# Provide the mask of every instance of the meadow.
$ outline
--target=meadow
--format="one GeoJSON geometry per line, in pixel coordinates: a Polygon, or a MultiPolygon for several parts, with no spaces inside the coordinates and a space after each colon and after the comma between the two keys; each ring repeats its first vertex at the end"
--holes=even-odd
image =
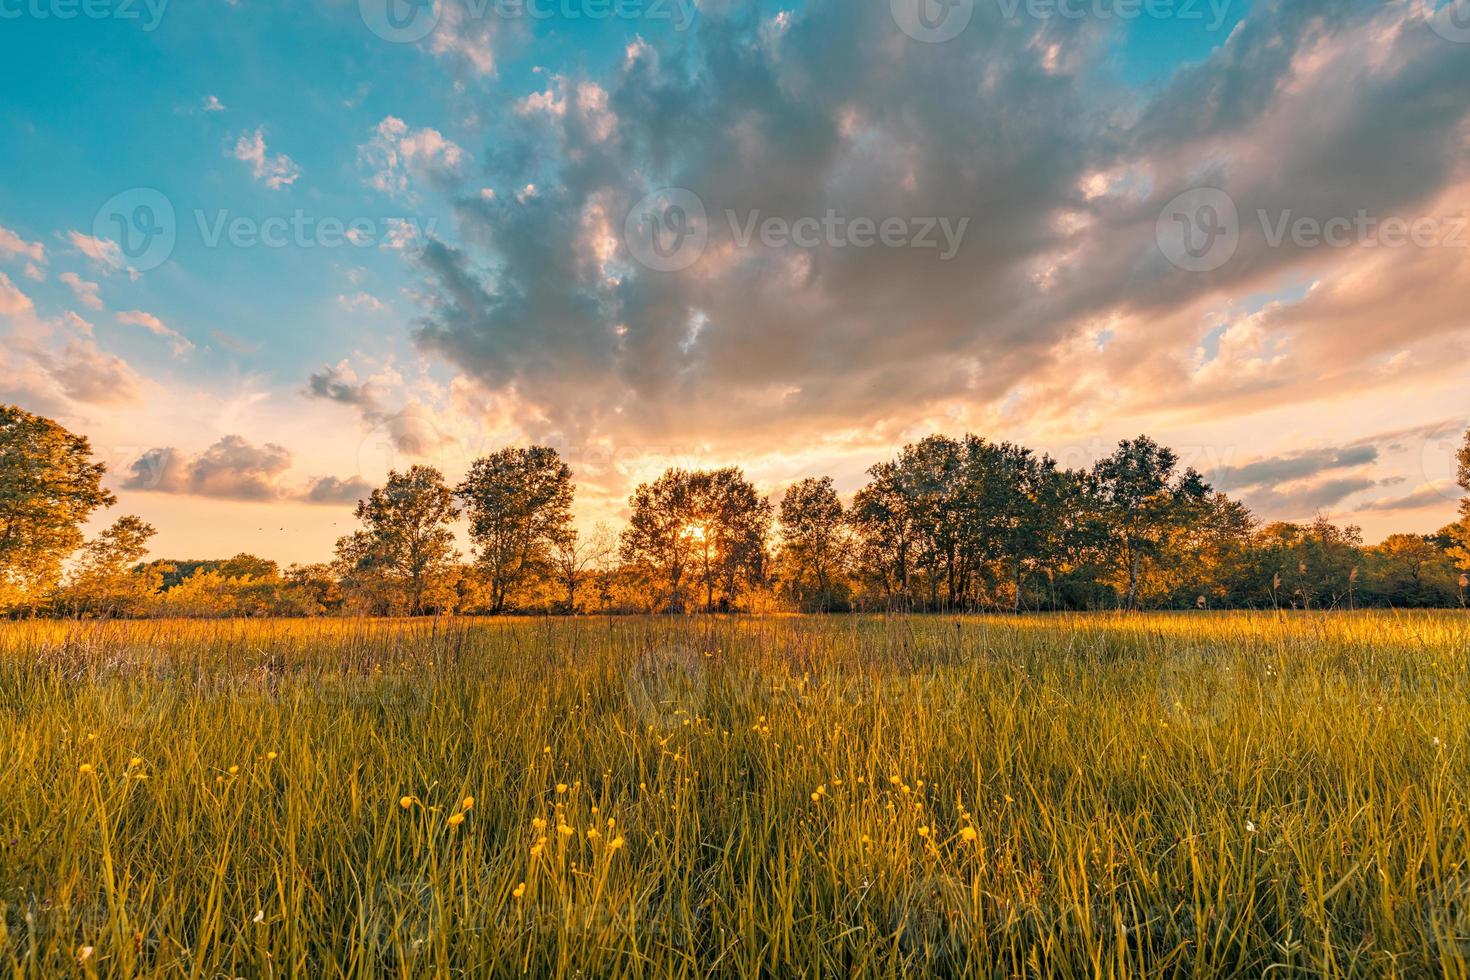
{"type": "Polygon", "coordinates": [[[1238,614],[1050,617],[799,617],[392,621],[36,622],[0,624],[0,961],[17,976],[146,976],[983,977],[1470,976],[1470,617],[1462,613],[1238,614]]]}

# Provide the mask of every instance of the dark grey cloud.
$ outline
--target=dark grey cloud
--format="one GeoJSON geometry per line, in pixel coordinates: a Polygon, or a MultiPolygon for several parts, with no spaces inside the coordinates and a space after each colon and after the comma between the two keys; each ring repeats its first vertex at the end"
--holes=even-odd
{"type": "Polygon", "coordinates": [[[1341,448],[1327,448],[1262,459],[1238,466],[1224,468],[1213,474],[1212,481],[1218,489],[1229,492],[1310,478],[1329,471],[1352,468],[1372,464],[1379,459],[1379,451],[1376,446],[1365,445],[1341,448]]]}
{"type": "Polygon", "coordinates": [[[1247,505],[1267,519],[1288,520],[1310,519],[1319,513],[1336,506],[1352,496],[1380,485],[1372,476],[1331,478],[1285,491],[1266,488],[1248,491],[1241,496],[1247,505]]]}
{"type": "Polygon", "coordinates": [[[328,476],[319,478],[312,483],[301,497],[304,501],[315,504],[352,504],[368,496],[374,487],[365,480],[360,478],[341,479],[328,476]]]}
{"type": "MultiPolygon", "coordinates": [[[[1267,247],[1255,209],[1329,216],[1419,208],[1456,178],[1462,126],[1470,107],[1470,58],[1426,28],[1416,8],[1367,0],[1262,0],[1212,56],[1146,95],[1120,85],[1111,66],[1109,24],[1097,20],[1004,18],[999,5],[979,3],[970,29],[949,44],[920,44],[897,32],[887,3],[812,0],[779,23],[760,19],[751,4],[705,6],[694,32],[668,44],[631,46],[624,64],[604,76],[555,78],[538,104],[503,101],[484,110],[494,138],[474,155],[484,169],[455,204],[462,244],[430,243],[420,256],[427,287],[415,339],[497,392],[513,395],[533,437],[579,439],[604,433],[660,442],[713,432],[729,447],[811,437],[831,429],[914,421],[944,402],[995,403],[1023,385],[1049,382],[1057,347],[1110,316],[1136,316],[1140,323],[1099,360],[1117,386],[1139,401],[1187,400],[1187,365],[1201,328],[1184,314],[1221,290],[1247,291],[1303,264],[1319,268],[1332,251],[1267,247]],[[743,217],[942,217],[971,220],[962,248],[949,263],[922,249],[738,247],[724,215],[743,217]],[[1166,201],[1204,182],[1226,188],[1244,216],[1239,256],[1216,274],[1181,274],[1157,249],[1154,226],[1166,201]],[[628,210],[650,190],[688,188],[710,214],[710,244],[701,260],[681,272],[653,272],[637,264],[621,235],[628,210]],[[1086,188],[1110,174],[1129,188],[1095,195],[1086,188]],[[1332,62],[1334,45],[1350,47],[1353,58],[1332,62]]],[[[1376,383],[1374,357],[1453,330],[1454,319],[1427,307],[1396,331],[1371,330],[1388,296],[1364,302],[1325,287],[1304,303],[1263,314],[1265,337],[1290,336],[1297,361],[1271,372],[1229,371],[1192,405],[1243,397],[1282,401],[1311,385],[1376,383]]],[[[1428,297],[1448,296],[1445,275],[1421,268],[1428,297]]],[[[346,402],[362,394],[322,377],[323,396],[346,402]]]]}
{"type": "Polygon", "coordinates": [[[227,435],[199,455],[190,455],[171,448],[157,448],[145,453],[129,467],[129,475],[122,485],[124,489],[196,496],[247,502],[267,502],[282,499],[285,495],[278,480],[290,467],[293,455],[283,447],[272,443],[257,447],[238,435],[227,435]]]}
{"type": "Polygon", "coordinates": [[[1410,511],[1434,507],[1444,509],[1447,499],[1447,492],[1445,488],[1432,485],[1427,485],[1401,496],[1372,501],[1356,508],[1360,511],[1371,512],[1387,512],[1410,511]]]}
{"type": "Polygon", "coordinates": [[[378,405],[369,383],[359,382],[351,372],[342,365],[325,367],[309,376],[305,392],[309,398],[329,400],[341,404],[377,411],[378,405]]]}

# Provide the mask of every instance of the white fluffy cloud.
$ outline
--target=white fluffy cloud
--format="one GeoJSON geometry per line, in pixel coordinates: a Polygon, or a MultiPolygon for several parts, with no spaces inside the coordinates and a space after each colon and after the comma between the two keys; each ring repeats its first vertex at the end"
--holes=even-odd
{"type": "Polygon", "coordinates": [[[265,140],[263,127],[257,127],[254,131],[240,134],[233,148],[233,155],[236,159],[249,165],[253,178],[273,190],[283,189],[297,182],[301,172],[297,163],[284,153],[270,154],[265,140]]]}

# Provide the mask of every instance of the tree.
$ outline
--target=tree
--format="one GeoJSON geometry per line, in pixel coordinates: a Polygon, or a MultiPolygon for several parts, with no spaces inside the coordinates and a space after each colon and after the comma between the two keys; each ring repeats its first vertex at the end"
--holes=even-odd
{"type": "MultiPolygon", "coordinates": [[[[1464,446],[1457,452],[1458,472],[1458,483],[1468,496],[1460,501],[1460,520],[1449,528],[1448,532],[1452,546],[1448,552],[1462,572],[1470,573],[1470,430],[1467,430],[1464,446]]],[[[1465,584],[1460,584],[1462,606],[1464,602],[1465,584]]]]}
{"type": "Polygon", "coordinates": [[[83,543],[81,527],[96,509],[112,505],[116,498],[100,485],[106,466],[92,460],[91,447],[86,437],[75,435],[53,421],[9,405],[0,405],[0,607],[34,602],[59,579],[63,560],[83,543]]]}
{"type": "Polygon", "coordinates": [[[577,592],[588,578],[602,570],[602,566],[617,552],[617,538],[609,527],[599,524],[591,535],[585,538],[575,529],[568,529],[556,537],[552,545],[551,564],[556,580],[566,594],[565,611],[574,616],[577,612],[577,592]]]}
{"type": "Polygon", "coordinates": [[[667,589],[665,603],[671,612],[684,612],[683,584],[692,556],[697,518],[692,474],[681,469],[668,470],[653,483],[641,484],[630,497],[631,517],[621,539],[621,556],[626,563],[640,565],[664,583],[667,589]]]}
{"type": "Polygon", "coordinates": [[[368,499],[359,502],[354,514],[366,527],[337,541],[338,560],[348,575],[363,575],[375,585],[385,585],[400,592],[405,610],[411,615],[420,615],[426,610],[425,597],[437,577],[449,573],[455,561],[454,536],[449,526],[459,515],[452,492],[437,469],[416,465],[405,474],[390,471],[386,486],[373,490],[368,499]]]}
{"type": "Polygon", "coordinates": [[[877,582],[889,606],[897,604],[906,608],[912,601],[910,586],[915,532],[912,516],[895,463],[880,463],[869,469],[870,483],[856,494],[848,516],[859,537],[861,566],[867,576],[877,582]]]}
{"type": "Polygon", "coordinates": [[[136,516],[123,517],[83,546],[60,597],[64,608],[81,615],[135,615],[141,612],[148,599],[160,589],[161,576],[157,570],[139,564],[148,551],[148,541],[157,533],[153,527],[136,516]]]}
{"type": "Polygon", "coordinates": [[[744,586],[765,580],[766,546],[773,510],[737,468],[698,473],[675,469],[667,472],[653,483],[640,485],[630,499],[632,514],[620,548],[625,562],[639,566],[668,589],[664,602],[669,610],[681,613],[686,607],[685,584],[691,575],[703,588],[707,612],[735,604],[744,586]]]}
{"type": "Polygon", "coordinates": [[[831,477],[803,479],[789,487],[782,499],[779,518],[783,560],[790,570],[795,591],[813,601],[816,608],[826,611],[832,608],[834,599],[833,576],[840,571],[847,542],[845,536],[846,516],[831,477]],[[811,591],[805,590],[808,583],[813,587],[811,591]]]}
{"type": "Polygon", "coordinates": [[[1108,550],[1127,583],[1124,607],[1131,610],[1138,608],[1140,578],[1146,561],[1157,557],[1171,533],[1187,524],[1198,514],[1211,489],[1192,468],[1179,473],[1176,453],[1143,435],[1134,441],[1122,441],[1114,454],[1097,462],[1092,471],[1093,489],[1107,532],[1108,550]]]}
{"type": "Polygon", "coordinates": [[[476,461],[455,493],[465,505],[469,517],[471,538],[477,546],[476,561],[486,578],[492,612],[501,614],[516,591],[532,578],[551,571],[553,548],[570,530],[574,490],[571,471],[553,448],[535,447],[528,449],[507,449],[476,461]]]}

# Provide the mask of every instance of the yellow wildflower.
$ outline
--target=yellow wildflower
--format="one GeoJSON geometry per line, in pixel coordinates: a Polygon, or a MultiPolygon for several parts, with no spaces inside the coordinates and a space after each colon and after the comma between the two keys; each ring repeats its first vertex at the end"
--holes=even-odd
{"type": "Polygon", "coordinates": [[[447,818],[447,824],[451,827],[456,827],[463,823],[465,819],[465,814],[462,812],[458,812],[447,818]]]}

